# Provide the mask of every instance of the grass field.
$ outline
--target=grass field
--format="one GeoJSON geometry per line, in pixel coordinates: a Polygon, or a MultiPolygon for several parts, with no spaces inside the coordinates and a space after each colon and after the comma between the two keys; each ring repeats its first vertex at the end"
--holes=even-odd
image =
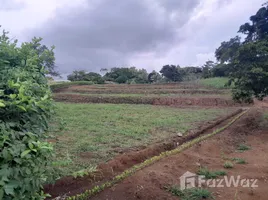
{"type": "Polygon", "coordinates": [[[133,147],[138,146],[151,144],[157,141],[176,135],[178,132],[183,133],[190,129],[195,128],[198,123],[211,120],[219,116],[229,113],[232,110],[228,108],[220,109],[182,109],[171,107],[144,105],[108,104],[84,104],[56,103],[57,111],[57,116],[51,124],[51,134],[55,137],[50,139],[55,145],[56,152],[55,165],[62,170],[62,175],[72,174],[71,173],[108,160],[115,156],[119,151],[133,147]]]}
{"type": "Polygon", "coordinates": [[[226,85],[229,79],[224,77],[213,77],[215,78],[201,79],[200,78],[199,83],[205,86],[208,86],[212,88],[223,89],[229,88],[226,85]]]}

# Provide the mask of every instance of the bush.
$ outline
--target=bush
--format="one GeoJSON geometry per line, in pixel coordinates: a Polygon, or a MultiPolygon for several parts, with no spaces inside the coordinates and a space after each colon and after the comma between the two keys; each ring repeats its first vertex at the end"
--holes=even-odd
{"type": "Polygon", "coordinates": [[[17,47],[17,42],[11,43],[5,32],[0,38],[0,150],[0,199],[11,200],[27,200],[44,199],[45,197],[42,191],[42,186],[49,176],[48,168],[50,165],[50,160],[52,153],[52,146],[43,140],[45,131],[48,129],[47,119],[48,120],[52,111],[52,105],[51,94],[43,68],[39,68],[40,60],[35,49],[33,49],[31,43],[23,43],[21,47],[17,47]]]}

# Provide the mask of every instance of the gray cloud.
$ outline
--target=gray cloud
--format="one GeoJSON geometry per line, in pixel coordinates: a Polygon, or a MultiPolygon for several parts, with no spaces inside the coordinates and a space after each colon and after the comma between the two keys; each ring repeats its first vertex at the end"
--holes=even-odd
{"type": "Polygon", "coordinates": [[[3,10],[7,11],[12,10],[22,9],[23,8],[25,4],[22,2],[17,2],[14,0],[0,0],[0,11],[3,10]]]}
{"type": "Polygon", "coordinates": [[[130,58],[134,55],[151,52],[165,54],[172,45],[181,41],[184,35],[177,32],[188,20],[193,10],[198,4],[199,0],[189,0],[185,1],[173,0],[105,0],[97,1],[93,4],[88,0],[88,5],[70,10],[57,10],[57,14],[53,19],[42,25],[42,28],[33,31],[34,35],[43,37],[46,44],[56,46],[57,63],[61,72],[68,73],[75,69],[83,69],[97,71],[103,67],[110,67],[127,65],[130,58]]]}

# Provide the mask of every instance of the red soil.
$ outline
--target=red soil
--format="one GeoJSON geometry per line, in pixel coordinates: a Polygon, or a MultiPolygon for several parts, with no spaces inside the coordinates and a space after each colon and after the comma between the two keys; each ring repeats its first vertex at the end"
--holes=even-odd
{"type": "Polygon", "coordinates": [[[59,180],[53,185],[45,185],[45,192],[49,193],[54,197],[60,196],[65,194],[72,195],[80,193],[87,189],[91,188],[99,183],[112,178],[117,174],[134,165],[140,163],[149,158],[160,154],[161,152],[171,150],[177,147],[178,145],[197,137],[203,134],[209,133],[215,129],[220,126],[221,127],[228,122],[228,118],[229,119],[243,110],[239,109],[232,113],[227,116],[216,119],[213,121],[208,122],[199,127],[196,131],[192,131],[184,137],[174,137],[158,143],[152,145],[145,148],[136,148],[136,151],[130,151],[116,157],[107,163],[100,164],[98,168],[100,173],[97,173],[93,176],[85,177],[76,179],[72,177],[65,177],[59,180]]]}
{"type": "Polygon", "coordinates": [[[226,170],[228,177],[232,175],[237,176],[239,175],[243,178],[254,179],[258,179],[258,188],[233,187],[215,188],[208,188],[213,194],[216,199],[229,200],[233,199],[242,200],[267,200],[268,178],[268,159],[267,155],[268,149],[268,128],[264,127],[258,126],[260,117],[259,113],[255,112],[249,112],[230,127],[221,133],[211,138],[196,145],[180,154],[174,155],[164,159],[138,172],[111,188],[107,189],[91,199],[96,200],[130,200],[139,199],[148,200],[179,199],[173,196],[166,190],[166,186],[179,185],[179,177],[187,171],[196,173],[200,166],[208,167],[211,170],[226,170]],[[235,164],[233,169],[224,169],[223,165],[227,158],[235,158],[233,157],[244,158],[249,163],[243,165],[235,164]],[[244,142],[253,149],[242,153],[236,151],[237,146],[244,142]]]}
{"type": "Polygon", "coordinates": [[[87,95],[73,94],[57,93],[53,95],[53,99],[56,101],[62,102],[81,103],[102,103],[125,104],[140,104],[163,105],[169,105],[185,107],[186,106],[210,106],[219,107],[242,106],[242,105],[234,102],[233,100],[229,99],[222,98],[202,97],[130,97],[104,96],[100,97],[87,95]]]}

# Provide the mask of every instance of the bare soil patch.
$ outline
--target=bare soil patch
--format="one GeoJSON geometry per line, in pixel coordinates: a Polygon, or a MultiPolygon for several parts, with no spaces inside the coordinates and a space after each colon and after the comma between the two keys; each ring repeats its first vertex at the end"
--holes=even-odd
{"type": "Polygon", "coordinates": [[[100,97],[87,95],[73,94],[57,93],[53,95],[54,100],[59,102],[82,103],[102,103],[125,104],[140,104],[163,105],[172,105],[184,107],[187,106],[212,106],[217,107],[244,106],[235,102],[232,99],[224,98],[196,97],[140,97],[131,97],[103,96],[100,97]]]}
{"type": "MultiPolygon", "coordinates": [[[[99,172],[91,176],[76,179],[72,177],[66,177],[59,180],[53,185],[47,185],[44,190],[49,193],[54,197],[61,196],[65,194],[72,195],[80,193],[87,189],[91,188],[96,185],[100,183],[110,179],[117,174],[134,165],[140,163],[149,158],[156,155],[159,155],[161,152],[171,150],[175,148],[179,145],[183,143],[199,136],[202,134],[210,133],[211,132],[218,127],[223,125],[228,122],[228,119],[242,111],[243,110],[239,109],[238,110],[225,117],[219,118],[213,121],[205,123],[202,127],[199,127],[199,130],[193,131],[183,137],[179,137],[177,136],[158,143],[152,145],[147,147],[138,147],[129,151],[123,152],[123,154],[118,156],[112,160],[107,163],[100,164],[98,168],[99,172]]],[[[89,157],[93,155],[91,155],[84,155],[89,157]]]]}
{"type": "Polygon", "coordinates": [[[227,172],[227,176],[236,176],[240,175],[243,178],[254,179],[258,179],[258,188],[235,187],[213,188],[208,188],[213,194],[215,199],[232,200],[230,199],[245,200],[267,200],[268,164],[268,128],[259,126],[259,121],[261,117],[260,112],[254,110],[249,112],[227,129],[214,137],[195,145],[189,149],[180,154],[174,155],[164,159],[140,171],[116,185],[102,192],[91,199],[106,200],[123,200],[146,199],[147,200],[179,199],[168,192],[165,188],[172,185],[180,185],[179,177],[187,171],[196,173],[201,166],[206,167],[211,170],[223,170],[227,172]],[[243,158],[248,164],[234,164],[233,169],[227,169],[223,168],[224,162],[231,158],[243,158]],[[249,145],[251,149],[244,152],[237,151],[237,146],[242,143],[249,145]]]}

